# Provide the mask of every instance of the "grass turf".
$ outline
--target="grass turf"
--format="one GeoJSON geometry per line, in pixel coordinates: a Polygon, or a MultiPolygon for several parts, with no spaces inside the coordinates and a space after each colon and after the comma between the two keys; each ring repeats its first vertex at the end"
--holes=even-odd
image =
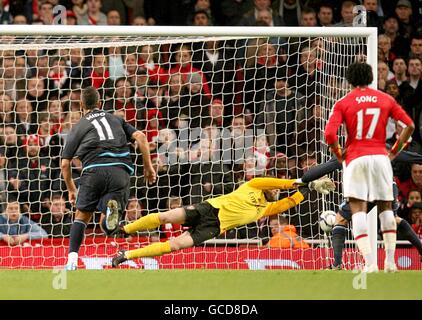
{"type": "Polygon", "coordinates": [[[54,289],[54,285],[65,284],[55,277],[64,274],[53,273],[53,270],[4,270],[0,271],[2,287],[0,291],[0,299],[42,299],[55,300],[67,299],[78,300],[82,299],[105,300],[135,299],[164,300],[241,300],[344,299],[422,299],[422,271],[404,271],[394,274],[368,274],[366,280],[366,289],[355,290],[352,283],[364,285],[363,278],[359,281],[355,277],[359,275],[350,271],[303,271],[273,270],[259,271],[237,270],[161,270],[157,271],[131,270],[81,270],[66,273],[66,289],[54,289]]]}

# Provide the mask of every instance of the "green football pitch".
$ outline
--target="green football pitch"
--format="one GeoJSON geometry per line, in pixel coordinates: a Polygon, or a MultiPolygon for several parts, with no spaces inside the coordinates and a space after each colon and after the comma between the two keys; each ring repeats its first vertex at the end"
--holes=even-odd
{"type": "Polygon", "coordinates": [[[78,300],[82,299],[117,300],[121,299],[130,300],[241,300],[344,299],[422,299],[422,271],[404,271],[394,274],[379,273],[365,275],[348,271],[289,271],[273,270],[259,271],[237,270],[126,270],[80,270],[71,272],[47,270],[9,270],[1,269],[0,274],[2,288],[0,295],[0,300],[33,299],[55,299],[78,300]]]}

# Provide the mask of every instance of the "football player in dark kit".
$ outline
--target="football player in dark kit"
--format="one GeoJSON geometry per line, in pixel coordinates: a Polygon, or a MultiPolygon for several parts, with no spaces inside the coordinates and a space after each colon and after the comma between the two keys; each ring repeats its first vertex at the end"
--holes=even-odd
{"type": "Polygon", "coordinates": [[[111,234],[118,229],[121,213],[125,208],[128,200],[130,188],[130,176],[134,171],[128,141],[135,141],[143,157],[144,173],[145,178],[148,183],[154,183],[156,179],[156,173],[152,165],[149,150],[149,146],[145,135],[122,119],[99,109],[99,93],[93,86],[83,89],[81,99],[84,115],[81,119],[72,129],[68,137],[62,153],[61,169],[68,192],[69,200],[72,205],[76,205],[76,212],[74,221],[71,229],[68,255],[67,270],[77,270],[78,252],[84,237],[85,229],[91,218],[94,211],[98,210],[103,214],[101,218],[101,227],[106,234],[111,234]],[[81,160],[83,168],[78,191],[72,178],[71,171],[71,161],[75,156],[81,160]]]}
{"type": "MultiPolygon", "coordinates": [[[[351,211],[347,199],[339,207],[339,211],[336,217],[336,222],[332,232],[332,243],[334,255],[334,264],[330,266],[331,269],[338,270],[342,270],[342,255],[346,237],[347,230],[346,228],[351,218],[351,211]]],[[[334,157],[326,162],[309,169],[301,178],[302,182],[308,182],[317,179],[337,170],[342,170],[342,164],[338,162],[336,158],[334,157]]],[[[417,235],[407,221],[401,218],[396,215],[397,231],[407,240],[415,246],[420,255],[420,259],[422,262],[422,244],[417,235]]],[[[422,164],[422,155],[413,152],[405,151],[401,151],[393,161],[394,162],[422,164]]],[[[398,189],[395,182],[393,186],[394,197],[397,199],[398,193],[398,189]]],[[[399,206],[396,199],[393,203],[393,211],[397,210],[399,206]]],[[[376,205],[373,203],[368,204],[368,212],[376,205]]]]}

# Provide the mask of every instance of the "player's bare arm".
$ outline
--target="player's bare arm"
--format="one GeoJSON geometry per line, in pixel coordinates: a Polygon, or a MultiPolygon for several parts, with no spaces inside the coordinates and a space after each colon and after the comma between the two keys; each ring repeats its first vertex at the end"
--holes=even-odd
{"type": "Polygon", "coordinates": [[[149,148],[149,144],[146,137],[144,133],[138,130],[139,131],[134,132],[132,136],[132,137],[136,142],[139,149],[142,154],[144,167],[144,176],[146,180],[147,180],[149,184],[155,183],[156,179],[156,173],[152,165],[149,148]]]}
{"type": "Polygon", "coordinates": [[[415,128],[414,123],[413,121],[412,123],[404,128],[396,142],[391,149],[389,153],[389,156],[390,160],[393,160],[406,146],[415,128]]]}
{"type": "Polygon", "coordinates": [[[61,169],[63,177],[64,180],[68,191],[69,198],[69,202],[74,206],[76,203],[76,196],[77,190],[74,182],[72,178],[71,169],[71,159],[62,159],[61,164],[61,169]]]}
{"type": "Polygon", "coordinates": [[[329,145],[331,151],[335,156],[337,158],[338,162],[342,163],[345,159],[345,153],[342,149],[337,140],[335,143],[329,145]]]}

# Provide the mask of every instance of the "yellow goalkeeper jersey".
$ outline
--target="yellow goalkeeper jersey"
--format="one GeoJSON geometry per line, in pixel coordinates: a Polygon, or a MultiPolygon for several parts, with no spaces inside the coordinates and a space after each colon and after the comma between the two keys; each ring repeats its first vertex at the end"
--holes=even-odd
{"type": "Polygon", "coordinates": [[[263,191],[271,189],[292,189],[297,187],[293,184],[297,181],[293,179],[261,178],[255,178],[242,185],[236,190],[228,194],[211,199],[206,200],[215,208],[219,209],[218,217],[220,222],[220,232],[222,233],[233,228],[256,221],[262,217],[277,214],[287,210],[299,204],[304,198],[302,194],[298,191],[291,196],[275,202],[267,202],[263,191]]]}

